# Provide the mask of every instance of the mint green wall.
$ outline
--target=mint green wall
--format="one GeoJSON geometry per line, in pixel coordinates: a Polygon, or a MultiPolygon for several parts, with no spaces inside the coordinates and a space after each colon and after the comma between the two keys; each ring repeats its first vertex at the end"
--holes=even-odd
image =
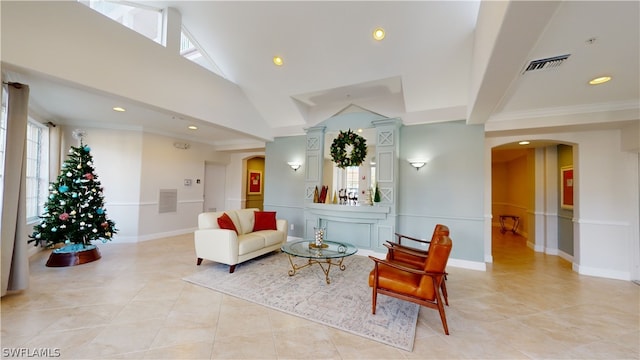
{"type": "MultiPolygon", "coordinates": [[[[454,244],[451,257],[457,259],[484,263],[483,215],[484,177],[484,126],[467,125],[462,121],[445,123],[405,126],[400,128],[400,151],[397,231],[405,234],[422,237],[430,237],[436,223],[441,223],[449,226],[454,244]],[[429,162],[417,172],[406,159],[423,158],[429,162]]],[[[301,169],[294,173],[288,166],[286,162],[304,158],[306,136],[276,138],[273,142],[267,143],[265,161],[265,209],[277,211],[279,216],[294,224],[294,230],[288,232],[292,236],[301,237],[304,223],[304,163],[301,169]]]]}
{"type": "Polygon", "coordinates": [[[398,221],[398,232],[419,237],[430,237],[436,224],[441,223],[450,227],[453,244],[451,258],[471,261],[484,262],[483,214],[484,178],[484,126],[467,125],[461,121],[433,124],[407,126],[401,127],[400,146],[400,171],[398,221]],[[423,159],[429,162],[418,171],[409,164],[408,159],[423,159]]]}
{"type": "MultiPolygon", "coordinates": [[[[560,191],[558,194],[558,202],[557,206],[558,212],[558,249],[567,254],[573,256],[574,254],[573,241],[574,234],[573,229],[573,210],[565,209],[561,208],[560,200],[560,191]]],[[[560,180],[561,173],[560,169],[565,166],[573,166],[573,150],[572,146],[564,145],[561,144],[557,146],[558,166],[558,190],[562,186],[561,179],[560,180]]]]}
{"type": "Polygon", "coordinates": [[[277,211],[277,217],[287,219],[290,225],[294,226],[293,230],[289,229],[288,236],[302,237],[304,229],[304,193],[305,155],[306,135],[289,137],[280,137],[266,144],[265,155],[265,166],[264,209],[268,211],[277,211]],[[296,171],[292,170],[287,162],[297,162],[303,165],[296,171]]]}

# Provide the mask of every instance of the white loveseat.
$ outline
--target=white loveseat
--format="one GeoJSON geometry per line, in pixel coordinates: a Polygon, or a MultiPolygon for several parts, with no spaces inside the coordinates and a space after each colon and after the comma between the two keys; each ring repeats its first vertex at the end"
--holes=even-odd
{"type": "MultiPolygon", "coordinates": [[[[209,212],[198,214],[198,229],[194,232],[195,249],[197,260],[197,265],[201,264],[203,259],[230,265],[229,273],[233,273],[237,264],[267,253],[278,250],[287,239],[288,233],[288,222],[284,219],[275,219],[276,230],[262,230],[254,231],[255,219],[255,214],[259,209],[252,208],[248,209],[229,210],[218,212],[209,212]],[[237,231],[220,228],[218,220],[224,213],[228,215],[237,231]]],[[[274,218],[276,214],[271,214],[274,218]]]]}

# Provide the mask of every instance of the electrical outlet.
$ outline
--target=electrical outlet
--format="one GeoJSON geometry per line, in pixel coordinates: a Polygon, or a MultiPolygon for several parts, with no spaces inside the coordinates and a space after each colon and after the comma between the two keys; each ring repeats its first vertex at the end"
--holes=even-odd
{"type": "Polygon", "coordinates": [[[294,224],[290,224],[290,230],[293,231],[294,229],[294,224]]]}

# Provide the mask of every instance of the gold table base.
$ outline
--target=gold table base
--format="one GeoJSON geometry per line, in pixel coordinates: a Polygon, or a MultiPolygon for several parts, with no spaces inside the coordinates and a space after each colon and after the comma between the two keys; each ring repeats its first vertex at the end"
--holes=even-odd
{"type": "Polygon", "coordinates": [[[303,265],[298,265],[294,263],[292,259],[295,256],[288,255],[291,266],[291,270],[288,271],[288,275],[291,276],[295,275],[297,271],[301,269],[312,265],[313,264],[318,264],[324,273],[325,275],[326,284],[330,284],[329,273],[332,265],[339,267],[341,271],[345,271],[346,267],[343,263],[344,257],[341,257],[339,262],[335,262],[330,258],[318,260],[319,259],[308,258],[308,262],[303,265]],[[322,265],[327,264],[326,268],[322,265]]]}

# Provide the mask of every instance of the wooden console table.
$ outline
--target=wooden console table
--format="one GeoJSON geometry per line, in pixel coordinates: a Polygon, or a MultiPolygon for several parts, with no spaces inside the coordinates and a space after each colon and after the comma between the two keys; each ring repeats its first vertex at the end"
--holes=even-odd
{"type": "Polygon", "coordinates": [[[511,231],[514,235],[515,233],[516,235],[520,220],[519,216],[511,215],[499,215],[500,227],[501,227],[500,232],[504,234],[508,231],[511,231]],[[510,219],[513,221],[512,228],[508,230],[505,225],[505,221],[506,219],[510,219]]]}

